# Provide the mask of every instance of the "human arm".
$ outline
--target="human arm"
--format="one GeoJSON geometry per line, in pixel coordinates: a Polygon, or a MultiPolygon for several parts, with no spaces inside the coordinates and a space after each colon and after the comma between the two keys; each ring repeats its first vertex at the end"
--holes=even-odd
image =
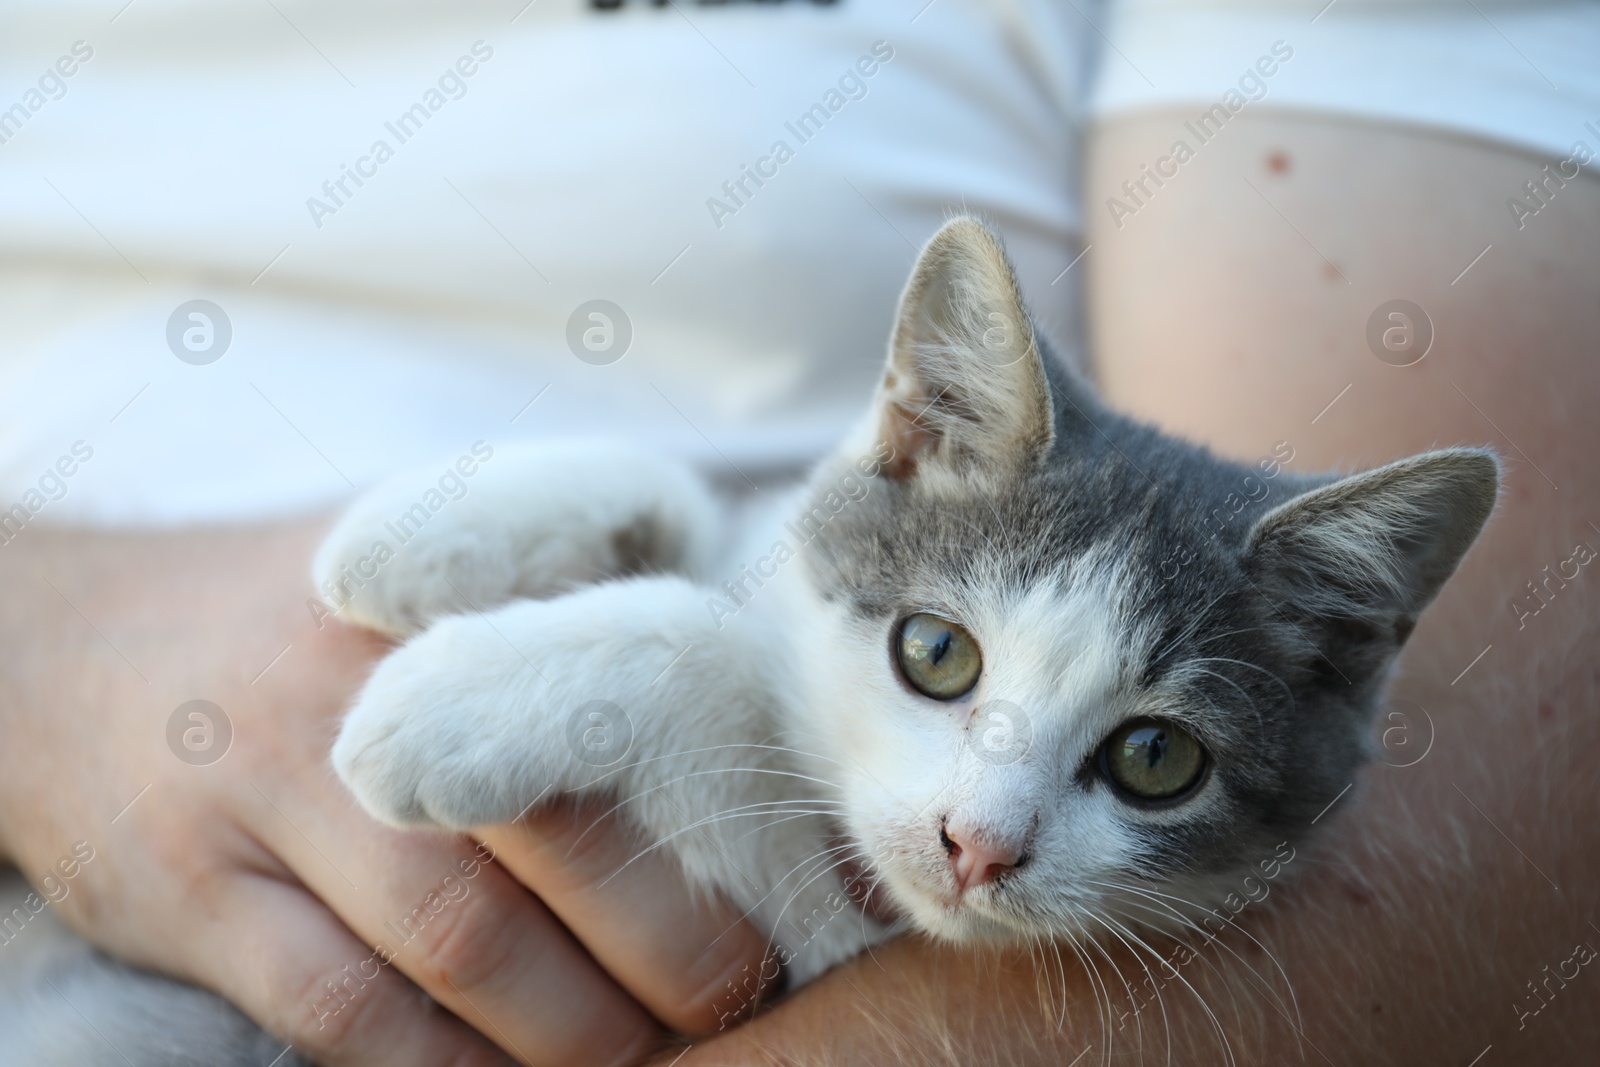
{"type": "Polygon", "coordinates": [[[73,531],[30,526],[0,548],[0,677],[0,851],[37,882],[82,840],[95,857],[79,866],[54,911],[93,942],[120,957],[219,991],[266,1027],[329,1065],[505,1062],[495,1043],[528,1062],[609,1063],[638,1058],[657,1042],[664,1022],[688,1032],[715,1029],[711,990],[760,957],[761,937],[742,926],[706,950],[735,918],[713,903],[692,904],[649,856],[604,887],[597,886],[641,846],[624,830],[584,834],[597,813],[554,809],[481,834],[496,859],[454,835],[408,835],[377,824],[357,808],[327,762],[339,717],[385,644],[362,632],[327,620],[320,629],[307,605],[309,561],[327,519],[264,527],[171,531],[73,531]],[[195,698],[213,701],[231,722],[232,740],[219,760],[187,762],[168,743],[174,709],[195,698]],[[424,1010],[420,987],[450,1011],[424,1010]],[[384,943],[398,953],[386,964],[374,950],[384,943]]]}
{"type": "MultiPolygon", "coordinates": [[[[1096,955],[1097,979],[1067,952],[984,954],[907,940],[843,967],[730,1038],[696,1048],[682,1063],[966,1063],[1097,1063],[1108,1039],[1113,1062],[1163,1061],[1169,1025],[1175,1062],[1226,1062],[1202,997],[1224,1029],[1237,1062],[1472,1062],[1562,1062],[1593,1046],[1598,1027],[1577,986],[1531,1017],[1528,981],[1543,982],[1585,940],[1600,946],[1592,903],[1600,862],[1591,816],[1599,804],[1595,610],[1589,572],[1561,586],[1526,627],[1511,603],[1572,555],[1577,540],[1600,548],[1600,480],[1590,460],[1600,449],[1595,278],[1600,277],[1600,182],[1571,182],[1541,217],[1519,232],[1503,201],[1540,168],[1534,157],[1482,143],[1304,115],[1242,116],[1119,231],[1103,202],[1169,143],[1175,116],[1109,122],[1094,141],[1088,186],[1090,314],[1101,389],[1111,405],[1249,461],[1288,441],[1295,471],[1372,465],[1438,444],[1483,443],[1501,450],[1508,473],[1502,504],[1479,543],[1410,639],[1393,692],[1432,715],[1434,746],[1414,767],[1373,764],[1329,815],[1324,838],[1302,850],[1269,905],[1245,910],[1236,922],[1280,963],[1298,999],[1299,1019],[1250,986],[1256,979],[1220,945],[1182,971],[1195,990],[1167,982],[1160,1004],[1133,1013],[1112,959],[1138,998],[1145,967],[1121,946],[1096,955]],[[1399,296],[1426,307],[1438,333],[1432,353],[1411,368],[1383,364],[1366,345],[1366,320],[1381,303],[1399,296]],[[1107,988],[1118,1010],[1102,1021],[1107,988]],[[1487,244],[1495,248],[1457,279],[1487,244]]],[[[1274,964],[1240,932],[1221,940],[1271,979],[1274,964]]]]}

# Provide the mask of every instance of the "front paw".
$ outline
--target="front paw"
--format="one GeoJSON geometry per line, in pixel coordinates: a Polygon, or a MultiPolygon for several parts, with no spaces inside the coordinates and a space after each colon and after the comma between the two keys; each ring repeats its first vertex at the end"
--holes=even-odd
{"type": "Polygon", "coordinates": [[[481,615],[445,619],[380,662],[346,717],[331,755],[337,772],[369,813],[389,824],[404,827],[440,827],[458,830],[510,821],[554,787],[560,772],[547,761],[560,753],[538,743],[530,724],[537,724],[536,703],[544,685],[534,665],[509,651],[504,640],[481,615]]]}

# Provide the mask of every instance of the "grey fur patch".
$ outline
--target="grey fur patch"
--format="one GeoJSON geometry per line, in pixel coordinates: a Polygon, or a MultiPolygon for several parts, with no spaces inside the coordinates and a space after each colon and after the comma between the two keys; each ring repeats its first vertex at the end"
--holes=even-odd
{"type": "Polygon", "coordinates": [[[683,539],[675,535],[669,525],[653,514],[640,514],[629,525],[610,531],[611,550],[615,560],[615,573],[620,576],[670,571],[683,565],[683,539]]]}

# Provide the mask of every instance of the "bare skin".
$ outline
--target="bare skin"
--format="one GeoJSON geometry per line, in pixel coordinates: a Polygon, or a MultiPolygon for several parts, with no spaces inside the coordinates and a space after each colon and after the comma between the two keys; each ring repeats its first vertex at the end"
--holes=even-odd
{"type": "MultiPolygon", "coordinates": [[[[1118,230],[1103,202],[1170,145],[1178,116],[1112,122],[1096,136],[1088,185],[1093,250],[1085,257],[1100,379],[1111,404],[1247,460],[1288,441],[1298,470],[1374,464],[1439,443],[1488,443],[1507,458],[1507,490],[1489,530],[1412,638],[1394,691],[1432,716],[1432,748],[1408,768],[1376,762],[1333,807],[1325,837],[1301,848],[1265,902],[1152,995],[1143,980],[1154,959],[1112,944],[1086,968],[1066,950],[976,951],[907,938],[840,968],[735,1033],[696,1043],[679,1064],[1050,1064],[1166,1062],[1239,1063],[1383,1064],[1576,1062],[1600,1037],[1588,969],[1536,1002],[1525,983],[1545,980],[1582,940],[1600,946],[1593,896],[1600,870],[1596,641],[1588,568],[1528,618],[1510,606],[1585,541],[1600,548],[1600,420],[1593,338],[1600,334],[1600,182],[1572,181],[1519,233],[1504,203],[1545,161],[1490,145],[1319,118],[1245,113],[1118,230]],[[1399,296],[1426,308],[1438,336],[1420,364],[1391,367],[1368,350],[1364,329],[1374,307],[1399,296]]],[[[717,982],[650,987],[718,928],[663,889],[616,901],[585,898],[548,845],[537,861],[507,831],[488,835],[501,860],[475,880],[477,931],[513,915],[512,935],[460,934],[385,971],[387,985],[329,1039],[307,1025],[306,988],[369,951],[375,922],[407,913],[469,845],[390,834],[350,810],[325,766],[337,710],[381,649],[355,633],[313,629],[303,609],[305,562],[318,528],[302,525],[221,535],[54,534],[35,529],[1,551],[0,647],[10,691],[0,710],[8,761],[0,783],[0,845],[29,871],[43,870],[81,838],[100,850],[63,906],[68,920],[114,952],[221,989],[257,1018],[333,1064],[470,1062],[471,1031],[441,1014],[418,1019],[398,969],[526,1062],[592,1062],[643,1047],[654,1029],[642,1004],[669,1022],[691,1017],[717,982]],[[172,707],[200,695],[224,705],[236,724],[235,748],[221,764],[194,769],[171,758],[161,733],[172,707]],[[518,873],[577,934],[567,940],[504,872],[518,873]],[[514,950],[531,956],[515,985],[481,972],[451,993],[475,963],[515,973],[514,950]],[[108,820],[150,780],[155,784],[113,826],[108,820]],[[252,687],[252,677],[288,642],[295,646],[252,687]],[[579,943],[619,979],[611,985],[579,943]]],[[[1386,742],[1389,762],[1411,762],[1427,739],[1418,725],[1386,742]]],[[[589,862],[615,866],[633,847],[619,832],[589,862]]],[[[536,823],[548,843],[562,824],[536,823]]]]}
{"type": "Polygon", "coordinates": [[[218,990],[275,1033],[330,1066],[511,1063],[495,1044],[526,1063],[634,1063],[657,1046],[665,1025],[692,1034],[716,1029],[715,995],[746,965],[758,967],[765,940],[725,908],[694,903],[655,856],[599,887],[640,845],[624,830],[580,836],[597,814],[545,810],[480,835],[496,857],[485,864],[471,841],[389,830],[358,810],[326,759],[339,716],[384,645],[337,623],[318,630],[306,605],[306,565],[327,521],[265,529],[137,535],[28,529],[0,550],[0,672],[8,682],[0,722],[6,769],[0,776],[0,851],[36,881],[82,840],[95,850],[55,912],[98,945],[128,960],[218,990]],[[167,721],[179,705],[198,697],[218,704],[232,722],[233,742],[221,761],[198,767],[175,758],[166,741],[167,721]],[[369,962],[380,942],[399,951],[390,966],[369,962]],[[325,981],[344,979],[347,967],[359,979],[331,998],[325,981]],[[419,986],[451,1011],[422,1012],[419,986]]]}

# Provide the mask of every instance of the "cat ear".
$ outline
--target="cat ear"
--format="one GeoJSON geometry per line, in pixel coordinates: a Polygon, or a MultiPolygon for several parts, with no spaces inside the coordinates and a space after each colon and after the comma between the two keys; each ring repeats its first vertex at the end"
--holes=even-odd
{"type": "Polygon", "coordinates": [[[1478,534],[1496,503],[1499,463],[1488,450],[1459,448],[1426,453],[1343,479],[1291,499],[1262,517],[1249,534],[1243,555],[1247,571],[1263,593],[1292,620],[1305,621],[1330,644],[1321,651],[1328,662],[1356,673],[1376,668],[1408,638],[1418,616],[1440,590],[1478,534]]]}
{"type": "Polygon", "coordinates": [[[1046,456],[1053,440],[1050,390],[1032,325],[1021,299],[1014,274],[997,237],[974,217],[959,217],[948,222],[925,246],[901,299],[885,377],[878,401],[879,436],[893,451],[884,469],[891,477],[906,478],[929,461],[957,470],[975,464],[991,469],[1014,469],[1046,456]]]}

